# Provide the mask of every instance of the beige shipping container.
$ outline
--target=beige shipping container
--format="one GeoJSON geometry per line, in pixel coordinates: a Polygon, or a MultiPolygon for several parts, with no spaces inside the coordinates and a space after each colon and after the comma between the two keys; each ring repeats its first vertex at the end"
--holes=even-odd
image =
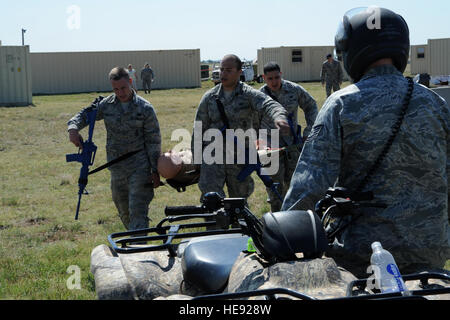
{"type": "Polygon", "coordinates": [[[429,49],[428,45],[424,44],[426,45],[415,45],[411,46],[410,55],[410,60],[411,74],[413,75],[425,73],[428,73],[429,63],[429,49]]]}
{"type": "Polygon", "coordinates": [[[55,94],[89,92],[98,92],[111,91],[111,86],[107,75],[114,66],[126,66],[131,63],[138,76],[138,89],[142,89],[142,82],[139,74],[145,63],[149,63],[155,74],[155,80],[152,85],[152,89],[201,87],[200,49],[187,49],[185,50],[163,50],[141,51],[66,52],[40,53],[30,53],[33,70],[33,94],[55,94]]]}
{"type": "Polygon", "coordinates": [[[433,76],[446,75],[450,75],[450,37],[445,39],[428,39],[429,57],[429,74],[433,76]]]}
{"type": "Polygon", "coordinates": [[[32,104],[32,86],[31,67],[29,55],[29,46],[0,46],[0,106],[26,106],[32,104]]]}
{"type": "MultiPolygon", "coordinates": [[[[258,58],[258,74],[262,76],[264,64],[270,61],[276,61],[280,66],[284,79],[296,82],[307,81],[320,81],[322,65],[326,59],[326,55],[330,53],[333,54],[334,46],[298,46],[293,47],[283,47],[263,48],[259,49],[257,54],[258,58]]],[[[344,79],[349,79],[343,67],[344,79]]]]}

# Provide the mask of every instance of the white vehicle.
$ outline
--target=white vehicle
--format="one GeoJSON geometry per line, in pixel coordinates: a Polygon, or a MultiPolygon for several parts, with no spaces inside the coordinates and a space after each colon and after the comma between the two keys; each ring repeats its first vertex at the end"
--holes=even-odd
{"type": "MultiPolygon", "coordinates": [[[[242,73],[240,79],[243,82],[249,82],[254,81],[254,71],[253,66],[251,62],[243,62],[242,69],[242,73]]],[[[221,82],[220,81],[220,67],[217,67],[213,70],[211,79],[214,83],[216,85],[221,82]]]]}
{"type": "Polygon", "coordinates": [[[247,62],[243,62],[242,69],[241,79],[239,79],[243,82],[249,82],[254,81],[254,71],[252,63],[249,61],[245,61],[247,62]]]}
{"type": "Polygon", "coordinates": [[[220,67],[215,67],[213,71],[212,70],[212,75],[211,79],[214,83],[216,85],[221,82],[220,77],[220,67]]]}

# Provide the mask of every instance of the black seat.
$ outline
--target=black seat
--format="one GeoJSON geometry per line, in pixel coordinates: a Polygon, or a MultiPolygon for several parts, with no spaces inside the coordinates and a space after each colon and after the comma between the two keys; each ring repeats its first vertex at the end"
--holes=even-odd
{"type": "Polygon", "coordinates": [[[240,234],[230,234],[226,235],[221,235],[207,236],[191,239],[182,252],[182,269],[184,280],[189,282],[208,293],[222,292],[226,285],[233,265],[240,253],[247,248],[248,237],[240,234]]]}

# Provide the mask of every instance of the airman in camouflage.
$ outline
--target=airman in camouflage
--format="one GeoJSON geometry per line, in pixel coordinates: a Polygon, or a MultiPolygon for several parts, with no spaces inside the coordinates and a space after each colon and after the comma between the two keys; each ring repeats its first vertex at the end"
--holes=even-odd
{"type": "Polygon", "coordinates": [[[342,68],[340,63],[334,59],[331,54],[327,54],[327,60],[323,62],[321,73],[321,80],[322,86],[326,84],[326,93],[328,98],[331,94],[332,89],[335,92],[339,90],[343,80],[343,73],[342,68]]]}
{"type": "MultiPolygon", "coordinates": [[[[107,133],[106,149],[107,153],[107,160],[110,161],[130,152],[142,149],[143,150],[130,157],[109,167],[111,175],[111,183],[112,197],[124,226],[129,230],[148,228],[148,207],[154,195],[154,188],[158,187],[160,181],[157,169],[157,162],[161,152],[161,138],[159,124],[153,106],[147,101],[139,96],[131,89],[127,72],[124,68],[113,68],[110,74],[110,80],[115,93],[103,99],[98,105],[96,121],[103,119],[107,133]]],[[[82,110],[68,121],[69,140],[77,146],[80,146],[80,135],[78,131],[87,126],[87,108],[82,110]]]]}
{"type": "MultiPolygon", "coordinates": [[[[204,133],[209,129],[224,130],[225,124],[218,107],[218,100],[222,103],[229,125],[228,129],[241,129],[245,131],[254,128],[253,119],[255,113],[265,114],[267,118],[272,120],[276,128],[280,129],[281,135],[290,133],[287,121],[287,113],[281,105],[266,95],[239,81],[240,77],[242,64],[241,60],[235,55],[226,55],[221,62],[221,83],[205,93],[201,100],[196,113],[192,143],[192,148],[195,163],[199,162],[197,156],[199,146],[202,150],[200,154],[203,155],[203,151],[210,143],[203,138],[204,133]],[[196,131],[200,131],[201,135],[196,135],[196,131]]],[[[228,150],[224,145],[223,152],[223,164],[217,163],[208,164],[202,159],[200,172],[199,187],[203,196],[206,192],[218,192],[221,196],[225,196],[223,188],[227,185],[229,197],[241,197],[248,198],[254,190],[254,182],[250,175],[240,182],[236,177],[246,165],[235,162],[230,165],[225,159],[228,150]]],[[[246,141],[247,147],[252,146],[246,141]]]]}
{"type": "MultiPolygon", "coordinates": [[[[303,131],[303,137],[307,137],[315,121],[318,111],[317,105],[313,97],[301,86],[295,83],[282,79],[282,75],[279,65],[274,62],[270,62],[264,66],[264,79],[266,83],[260,90],[262,92],[270,96],[281,104],[287,110],[290,127],[290,135],[282,138],[279,142],[279,147],[286,149],[281,153],[279,159],[279,171],[271,177],[275,183],[279,183],[278,190],[282,198],[286,195],[291,179],[296,167],[303,143],[301,128],[297,125],[298,121],[298,108],[301,108],[304,112],[307,125],[303,131]]],[[[274,192],[270,188],[266,188],[268,193],[272,212],[280,211],[282,202],[274,192]]],[[[260,128],[269,130],[274,127],[271,122],[264,118],[255,120],[260,124],[260,128]]]]}
{"type": "MultiPolygon", "coordinates": [[[[339,264],[359,277],[369,275],[365,272],[370,263],[371,243],[378,241],[391,252],[403,274],[442,268],[450,255],[449,200],[450,166],[450,110],[445,100],[425,87],[418,84],[414,84],[411,98],[399,131],[390,148],[377,168],[359,191],[373,191],[374,199],[370,202],[386,204],[387,208],[362,208],[355,210],[363,214],[351,223],[335,241],[328,255],[332,256],[339,264]]],[[[381,8],[381,30],[354,33],[362,36],[354,39],[346,34],[336,35],[336,48],[341,51],[347,71],[354,80],[354,84],[330,96],[320,111],[311,132],[306,141],[282,208],[284,210],[313,209],[329,187],[340,186],[355,192],[379,156],[393,133],[393,126],[398,120],[408,89],[408,82],[402,75],[408,61],[409,45],[409,32],[404,19],[388,10],[381,8]],[[365,50],[370,48],[365,55],[358,55],[359,50],[365,50]],[[349,57],[359,56],[357,63],[349,57]],[[399,30],[392,39],[392,30],[399,30]]],[[[338,30],[366,30],[364,17],[356,20],[344,19],[350,26],[343,26],[338,30]]]]}

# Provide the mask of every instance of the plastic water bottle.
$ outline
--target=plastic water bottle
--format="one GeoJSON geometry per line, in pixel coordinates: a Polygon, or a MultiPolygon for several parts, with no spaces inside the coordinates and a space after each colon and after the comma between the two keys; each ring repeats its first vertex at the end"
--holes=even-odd
{"type": "Polygon", "coordinates": [[[381,292],[384,293],[402,292],[404,295],[408,295],[409,293],[402,278],[399,270],[391,253],[383,248],[380,242],[373,242],[371,246],[373,252],[371,258],[371,263],[372,267],[377,269],[374,270],[376,279],[379,283],[381,292]]]}

